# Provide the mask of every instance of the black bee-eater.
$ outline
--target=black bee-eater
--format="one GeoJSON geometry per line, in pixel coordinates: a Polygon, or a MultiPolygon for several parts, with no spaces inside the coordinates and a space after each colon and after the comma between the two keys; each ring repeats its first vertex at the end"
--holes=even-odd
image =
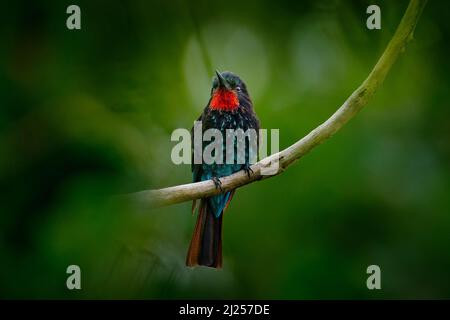
{"type": "MultiPolygon", "coordinates": [[[[250,97],[245,84],[238,76],[230,72],[217,72],[213,80],[210,99],[207,105],[198,120],[202,122],[202,131],[210,129],[218,129],[225,138],[227,129],[241,129],[245,131],[253,128],[258,134],[259,126],[259,121],[254,111],[250,97]]],[[[232,190],[215,196],[201,199],[196,223],[186,260],[186,266],[193,266],[199,265],[216,268],[222,268],[222,227],[223,213],[227,208],[236,190],[232,190]]],[[[220,177],[224,177],[241,170],[245,170],[250,175],[249,149],[252,143],[245,143],[245,162],[237,161],[237,151],[234,155],[233,164],[223,158],[223,163],[206,164],[204,161],[200,164],[192,164],[193,182],[208,180],[213,180],[217,187],[220,188],[220,177]]],[[[226,139],[223,138],[223,150],[226,149],[226,139]]],[[[195,210],[195,200],[192,208],[195,210]]]]}

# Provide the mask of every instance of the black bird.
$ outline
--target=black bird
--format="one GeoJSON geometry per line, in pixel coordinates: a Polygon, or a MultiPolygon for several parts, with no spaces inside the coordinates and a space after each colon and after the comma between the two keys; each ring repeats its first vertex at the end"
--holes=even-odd
{"type": "MultiPolygon", "coordinates": [[[[256,140],[256,150],[251,149],[253,144],[249,141],[248,135],[245,139],[245,162],[238,161],[238,152],[234,152],[233,163],[226,163],[226,129],[241,129],[245,132],[249,129],[254,129],[258,140],[259,121],[253,109],[252,102],[244,82],[236,75],[230,72],[221,73],[217,71],[212,84],[211,96],[207,105],[198,120],[202,122],[202,131],[212,128],[220,130],[223,137],[223,163],[206,164],[203,160],[202,164],[192,164],[193,182],[208,180],[213,180],[218,188],[220,188],[220,178],[244,169],[250,176],[250,152],[257,152],[258,144],[256,140]]],[[[197,220],[187,256],[186,261],[187,266],[201,265],[216,268],[222,268],[222,227],[223,213],[228,206],[236,190],[232,190],[225,193],[210,197],[201,199],[197,220]]],[[[209,144],[203,143],[203,149],[209,144]]],[[[193,207],[193,212],[196,206],[194,200],[193,207]]],[[[233,146],[237,147],[236,139],[233,146]]]]}

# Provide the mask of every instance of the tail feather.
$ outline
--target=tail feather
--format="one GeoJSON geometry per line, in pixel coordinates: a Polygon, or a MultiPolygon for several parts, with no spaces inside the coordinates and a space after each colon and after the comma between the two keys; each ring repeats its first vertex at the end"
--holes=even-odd
{"type": "Polygon", "coordinates": [[[202,199],[200,203],[199,212],[186,260],[186,266],[192,266],[201,265],[216,268],[222,268],[222,214],[216,218],[208,203],[207,199],[202,199]]]}
{"type": "Polygon", "coordinates": [[[224,207],[223,212],[225,212],[229,205],[235,193],[235,190],[232,190],[230,193],[230,195],[224,207]]]}

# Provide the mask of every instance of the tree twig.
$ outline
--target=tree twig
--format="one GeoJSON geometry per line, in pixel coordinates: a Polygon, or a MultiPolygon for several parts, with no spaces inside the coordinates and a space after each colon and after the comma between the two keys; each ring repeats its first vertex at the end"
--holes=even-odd
{"type": "Polygon", "coordinates": [[[153,190],[147,190],[125,195],[125,196],[140,205],[156,207],[169,205],[210,196],[226,191],[231,190],[256,181],[272,177],[281,173],[291,164],[302,157],[314,148],[332,136],[366,105],[376,90],[383,82],[391,67],[405,47],[408,42],[412,40],[415,27],[427,0],[411,0],[405,13],[396,31],[382,55],[366,79],[348,98],[343,104],[330,118],[313,130],[307,135],[292,145],[276,154],[267,157],[251,166],[253,173],[249,178],[245,172],[241,171],[220,179],[222,183],[222,191],[217,190],[213,181],[205,181],[180,185],[171,187],[153,190]],[[279,161],[278,169],[274,175],[261,175],[261,169],[270,167],[274,161],[279,161]]]}

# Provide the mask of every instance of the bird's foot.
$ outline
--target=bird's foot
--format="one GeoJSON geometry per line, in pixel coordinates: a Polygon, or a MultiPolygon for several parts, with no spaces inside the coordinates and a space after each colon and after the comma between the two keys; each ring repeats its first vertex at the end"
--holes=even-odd
{"type": "Polygon", "coordinates": [[[247,175],[249,179],[250,177],[250,173],[254,174],[253,173],[255,172],[251,169],[250,165],[246,164],[245,164],[243,168],[243,169],[247,175]]]}
{"type": "Polygon", "coordinates": [[[220,189],[220,191],[223,191],[222,184],[222,183],[219,178],[214,176],[213,178],[212,176],[212,181],[214,182],[216,189],[220,189]]]}

